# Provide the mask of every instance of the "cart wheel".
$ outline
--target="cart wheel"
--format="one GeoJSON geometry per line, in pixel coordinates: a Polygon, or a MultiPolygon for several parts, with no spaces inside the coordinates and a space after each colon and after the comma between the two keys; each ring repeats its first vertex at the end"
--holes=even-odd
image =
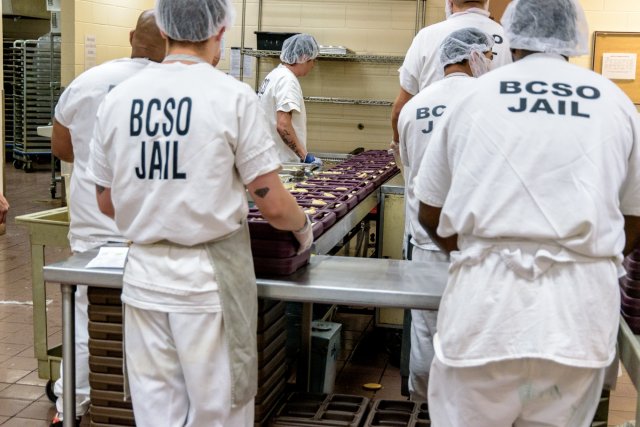
{"type": "Polygon", "coordinates": [[[45,389],[46,395],[51,402],[54,403],[57,401],[57,397],[54,392],[54,386],[55,382],[53,380],[49,380],[46,384],[45,389]]]}
{"type": "Polygon", "coordinates": [[[14,160],[13,163],[14,168],[17,169],[22,169],[23,167],[23,162],[19,160],[14,160]]]}
{"type": "Polygon", "coordinates": [[[55,186],[51,187],[50,190],[51,198],[54,199],[56,198],[56,190],[55,186]]]}

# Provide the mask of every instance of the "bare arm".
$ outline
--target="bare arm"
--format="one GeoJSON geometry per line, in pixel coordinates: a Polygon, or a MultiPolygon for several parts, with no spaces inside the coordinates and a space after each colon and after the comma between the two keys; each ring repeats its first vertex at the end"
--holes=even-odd
{"type": "Polygon", "coordinates": [[[72,163],[74,161],[73,146],[69,129],[59,123],[54,118],[53,125],[51,143],[51,148],[53,155],[66,162],[72,163]]]}
{"type": "Polygon", "coordinates": [[[640,217],[632,216],[624,216],[625,223],[624,227],[626,240],[625,247],[623,253],[625,256],[631,253],[635,249],[637,248],[640,243],[640,217]]]}
{"type": "Polygon", "coordinates": [[[115,210],[112,202],[111,195],[111,189],[96,185],[96,191],[98,206],[101,212],[109,217],[113,219],[115,216],[115,210]]]}
{"type": "Polygon", "coordinates": [[[448,254],[458,249],[457,244],[457,235],[451,236],[446,238],[440,237],[437,233],[438,224],[441,212],[441,208],[433,207],[425,204],[421,202],[419,209],[419,221],[436,245],[442,250],[448,254]]]}
{"type": "Polygon", "coordinates": [[[296,134],[292,124],[292,112],[277,111],[277,131],[283,141],[301,160],[305,159],[307,152],[303,147],[296,134]]]}
{"type": "Polygon", "coordinates": [[[401,88],[399,93],[396,99],[393,104],[392,109],[391,121],[393,132],[393,142],[399,142],[398,123],[398,119],[401,111],[404,106],[408,101],[412,99],[414,95],[413,95],[401,88]]]}
{"type": "Polygon", "coordinates": [[[9,207],[10,207],[8,202],[5,197],[1,194],[0,195],[0,224],[2,224],[6,223],[6,220],[9,207]]]}
{"type": "Polygon", "coordinates": [[[305,225],[306,217],[304,213],[297,204],[294,198],[284,187],[279,179],[277,171],[273,171],[266,174],[259,176],[246,186],[247,187],[256,205],[260,210],[264,218],[274,227],[278,229],[292,231],[301,229],[305,225]]]}

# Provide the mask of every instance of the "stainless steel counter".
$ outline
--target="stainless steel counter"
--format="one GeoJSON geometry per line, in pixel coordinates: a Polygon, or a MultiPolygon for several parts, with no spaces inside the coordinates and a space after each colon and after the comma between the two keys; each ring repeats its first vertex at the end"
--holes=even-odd
{"type": "MultiPolygon", "coordinates": [[[[437,262],[421,263],[384,259],[341,257],[317,255],[312,257],[308,266],[289,276],[257,279],[259,297],[304,302],[329,303],[376,306],[431,309],[437,308],[446,282],[448,264],[437,262]]],[[[122,288],[122,269],[109,269],[85,268],[86,264],[97,255],[97,249],[83,253],[75,255],[64,261],[49,265],[44,267],[44,277],[47,282],[70,284],[80,283],[99,287],[122,288]]]]}
{"type": "MultiPolygon", "coordinates": [[[[446,283],[448,263],[432,262],[426,263],[381,259],[334,257],[317,255],[312,257],[309,265],[290,276],[270,278],[258,278],[258,295],[265,298],[293,301],[375,306],[433,309],[437,308],[446,283]]],[[[74,427],[75,413],[75,353],[74,284],[79,283],[101,287],[122,288],[122,269],[89,269],[84,266],[97,254],[97,249],[73,256],[67,260],[44,267],[44,278],[48,283],[61,283],[63,320],[63,367],[64,427],[74,427]]],[[[311,330],[310,304],[305,304],[302,321],[307,327],[303,328],[302,353],[310,355],[311,330]]],[[[302,366],[301,379],[308,385],[309,368],[307,359],[307,367],[302,366]]]]}

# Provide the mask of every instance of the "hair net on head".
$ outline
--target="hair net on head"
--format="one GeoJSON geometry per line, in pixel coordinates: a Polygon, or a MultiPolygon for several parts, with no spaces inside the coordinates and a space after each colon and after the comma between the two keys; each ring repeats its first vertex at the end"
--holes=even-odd
{"type": "Polygon", "coordinates": [[[158,27],[170,38],[177,41],[183,41],[198,42],[206,40],[218,33],[222,27],[228,27],[232,25],[235,15],[235,11],[231,0],[157,0],[155,10],[158,27]]]}
{"type": "Polygon", "coordinates": [[[554,53],[566,56],[576,56],[588,53],[588,25],[582,7],[574,0],[513,0],[506,9],[502,19],[506,36],[512,49],[521,49],[539,52],[554,53]]]}
{"type": "Polygon", "coordinates": [[[288,38],[284,42],[280,56],[280,60],[284,63],[288,64],[303,63],[315,59],[319,53],[319,47],[314,37],[308,34],[298,34],[288,38]]]}
{"type": "Polygon", "coordinates": [[[440,61],[442,69],[448,65],[458,63],[467,60],[472,60],[477,61],[480,57],[484,57],[484,53],[490,51],[494,45],[494,41],[493,37],[475,28],[463,28],[452,33],[446,37],[440,47],[440,61]]]}

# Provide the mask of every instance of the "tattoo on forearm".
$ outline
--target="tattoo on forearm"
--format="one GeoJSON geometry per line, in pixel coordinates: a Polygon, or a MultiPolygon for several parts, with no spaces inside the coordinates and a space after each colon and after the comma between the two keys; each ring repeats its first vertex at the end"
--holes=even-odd
{"type": "Polygon", "coordinates": [[[96,185],[96,189],[99,194],[102,194],[106,189],[105,187],[98,185],[96,185]]]}
{"type": "Polygon", "coordinates": [[[286,130],[282,130],[284,131],[279,131],[279,136],[280,134],[281,138],[290,149],[299,156],[298,148],[295,142],[288,131],[286,130]]]}
{"type": "Polygon", "coordinates": [[[255,191],[255,195],[261,198],[267,197],[266,196],[270,189],[267,187],[263,187],[265,188],[260,188],[255,191]]]}

